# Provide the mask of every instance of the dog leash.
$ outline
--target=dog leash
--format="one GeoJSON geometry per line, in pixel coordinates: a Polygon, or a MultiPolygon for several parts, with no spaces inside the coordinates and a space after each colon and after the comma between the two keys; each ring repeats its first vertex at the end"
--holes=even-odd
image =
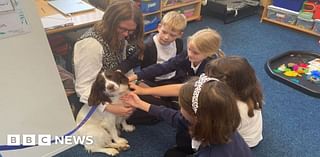
{"type": "MultiPolygon", "coordinates": [[[[98,105],[95,105],[94,107],[93,105],[85,117],[79,124],[78,126],[77,126],[72,130],[67,133],[61,137],[59,138],[62,139],[66,137],[64,136],[69,136],[73,134],[83,126],[92,115],[95,111],[96,110],[98,105]]],[[[37,146],[38,146],[38,144],[29,146],[27,146],[20,144],[22,145],[0,145],[0,151],[16,150],[21,149],[37,146]]],[[[55,140],[51,140],[51,143],[55,142],[55,140]]],[[[1,154],[0,156],[1,157],[1,154]]]]}

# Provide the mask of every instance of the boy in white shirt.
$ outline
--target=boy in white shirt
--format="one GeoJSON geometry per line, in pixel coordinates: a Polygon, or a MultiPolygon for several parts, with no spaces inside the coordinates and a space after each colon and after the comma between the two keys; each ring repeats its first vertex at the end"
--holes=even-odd
{"type": "MultiPolygon", "coordinates": [[[[158,33],[155,33],[148,36],[145,41],[144,58],[141,64],[141,69],[151,65],[156,64],[160,64],[164,62],[182,52],[183,48],[183,42],[181,38],[183,34],[183,32],[187,25],[187,20],[185,16],[175,11],[170,11],[164,15],[158,27],[158,33]]],[[[175,83],[174,78],[177,73],[173,72],[168,74],[167,74],[153,78],[154,79],[144,80],[155,85],[158,85],[175,83]]]]}

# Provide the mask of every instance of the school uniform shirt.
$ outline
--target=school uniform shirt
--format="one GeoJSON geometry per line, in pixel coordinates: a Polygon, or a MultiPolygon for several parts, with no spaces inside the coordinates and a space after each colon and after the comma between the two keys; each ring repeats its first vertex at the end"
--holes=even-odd
{"type": "Polygon", "coordinates": [[[254,110],[254,115],[253,117],[249,117],[248,114],[248,107],[246,103],[238,100],[237,102],[237,106],[238,106],[241,118],[241,122],[238,128],[238,130],[239,134],[243,137],[245,141],[248,145],[249,147],[253,147],[259,144],[259,143],[263,138],[262,134],[263,126],[262,115],[261,110],[254,110]]]}
{"type": "MultiPolygon", "coordinates": [[[[144,46],[145,44],[144,51],[144,57],[141,64],[141,68],[144,68],[154,64],[157,64],[158,56],[159,55],[156,44],[154,38],[157,34],[158,33],[152,33],[154,34],[150,34],[144,41],[144,46]]],[[[176,49],[176,54],[178,54],[182,52],[183,50],[183,40],[179,38],[177,39],[176,39],[174,43],[175,43],[176,49]]]]}
{"type": "MultiPolygon", "coordinates": [[[[176,42],[171,42],[170,44],[166,45],[162,45],[158,40],[158,35],[160,34],[158,34],[153,37],[154,44],[155,43],[158,54],[157,57],[157,64],[160,64],[166,61],[175,56],[176,56],[177,53],[176,42]]],[[[173,72],[159,76],[158,76],[154,79],[157,81],[162,80],[166,80],[170,79],[175,76],[175,71],[173,72]]]]}
{"type": "Polygon", "coordinates": [[[205,147],[201,147],[201,145],[199,149],[194,155],[194,157],[253,157],[253,155],[250,148],[248,146],[244,141],[240,134],[237,132],[236,132],[231,136],[230,140],[231,140],[229,143],[225,144],[220,144],[210,145],[205,147]]]}
{"type": "MultiPolygon", "coordinates": [[[[175,40],[169,48],[171,52],[168,54],[175,54],[169,56],[171,57],[165,56],[160,55],[164,53],[160,46],[156,46],[156,42],[154,38],[157,34],[158,33],[153,33],[149,35],[148,35],[146,39],[144,41],[144,53],[143,58],[141,61],[138,56],[139,49],[135,48],[131,49],[132,53],[128,57],[128,59],[124,61],[119,65],[119,69],[123,72],[127,72],[133,68],[140,66],[142,68],[144,68],[154,64],[156,64],[174,56],[182,52],[183,50],[183,40],[179,38],[175,40]],[[173,44],[176,47],[172,47],[173,44]],[[159,47],[160,49],[157,48],[159,47]]],[[[154,81],[153,77],[150,81],[154,81]]]]}
{"type": "MultiPolygon", "coordinates": [[[[178,54],[183,52],[183,40],[179,38],[178,38],[173,42],[168,45],[161,45],[158,41],[158,33],[153,33],[148,36],[144,41],[145,46],[144,51],[144,57],[141,63],[141,68],[145,68],[152,65],[156,64],[160,64],[164,62],[177,55],[178,54]]],[[[144,79],[148,82],[155,85],[158,84],[158,85],[170,83],[176,74],[174,70],[172,73],[165,74],[161,76],[154,77],[149,79],[144,79]]]]}
{"type": "Polygon", "coordinates": [[[140,79],[145,79],[149,80],[158,76],[169,73],[175,71],[176,71],[176,75],[172,79],[177,83],[182,83],[189,79],[190,77],[195,76],[200,76],[200,74],[204,73],[204,69],[206,64],[211,60],[217,58],[216,54],[203,60],[196,69],[196,71],[193,69],[187,55],[187,51],[183,51],[183,52],[179,54],[165,62],[161,64],[155,64],[142,69],[138,72],[136,74],[139,80],[140,79]]]}
{"type": "MultiPolygon", "coordinates": [[[[216,144],[203,147],[201,145],[198,150],[194,155],[194,156],[199,157],[253,157],[252,153],[250,149],[238,132],[235,132],[231,137],[229,143],[225,144],[216,144]]],[[[185,129],[187,133],[189,123],[187,122],[179,111],[175,110],[162,106],[151,105],[149,110],[149,114],[153,115],[161,119],[162,119],[168,123],[172,126],[177,128],[184,129],[185,129]]]]}

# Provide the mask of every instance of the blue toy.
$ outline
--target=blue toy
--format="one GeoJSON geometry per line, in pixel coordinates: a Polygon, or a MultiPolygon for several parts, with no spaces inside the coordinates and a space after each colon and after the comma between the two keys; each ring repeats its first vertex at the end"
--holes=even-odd
{"type": "Polygon", "coordinates": [[[316,84],[320,84],[320,71],[316,70],[312,70],[314,71],[311,71],[311,74],[307,76],[307,79],[312,82],[316,84]]]}

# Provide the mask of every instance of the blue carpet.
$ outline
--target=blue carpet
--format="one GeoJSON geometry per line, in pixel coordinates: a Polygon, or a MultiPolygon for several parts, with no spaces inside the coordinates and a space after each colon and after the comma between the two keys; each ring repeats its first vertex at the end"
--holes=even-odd
{"type": "MultiPolygon", "coordinates": [[[[258,157],[314,157],[319,156],[320,152],[319,146],[320,136],[320,103],[319,99],[311,97],[289,87],[270,78],[264,70],[264,64],[270,58],[284,52],[291,50],[302,50],[319,52],[320,46],[316,37],[310,35],[277,25],[266,23],[260,23],[259,16],[252,16],[230,24],[224,25],[222,21],[208,17],[204,17],[201,21],[195,22],[191,22],[186,29],[184,38],[200,29],[210,27],[215,29],[220,32],[223,38],[222,50],[228,55],[240,55],[246,57],[254,67],[259,78],[263,86],[263,90],[265,95],[265,105],[263,109],[264,125],[264,129],[263,133],[264,139],[259,146],[253,149],[253,153],[258,157]]],[[[131,149],[120,154],[119,157],[161,157],[167,148],[174,144],[174,129],[163,122],[150,126],[137,126],[137,131],[123,135],[130,141],[131,149]]],[[[76,146],[55,156],[58,157],[101,157],[106,155],[99,153],[88,154],[81,146],[76,146]]]]}
{"type": "MultiPolygon", "coordinates": [[[[175,130],[164,122],[159,123],[154,125],[144,126],[146,125],[140,125],[136,126],[136,130],[132,133],[123,133],[122,136],[126,138],[129,142],[131,148],[126,151],[122,152],[117,157],[158,157],[162,155],[167,149],[175,144],[175,130]]],[[[100,153],[90,153],[92,154],[87,153],[83,146],[78,145],[70,149],[55,156],[58,157],[106,157],[107,155],[100,153]]]]}

